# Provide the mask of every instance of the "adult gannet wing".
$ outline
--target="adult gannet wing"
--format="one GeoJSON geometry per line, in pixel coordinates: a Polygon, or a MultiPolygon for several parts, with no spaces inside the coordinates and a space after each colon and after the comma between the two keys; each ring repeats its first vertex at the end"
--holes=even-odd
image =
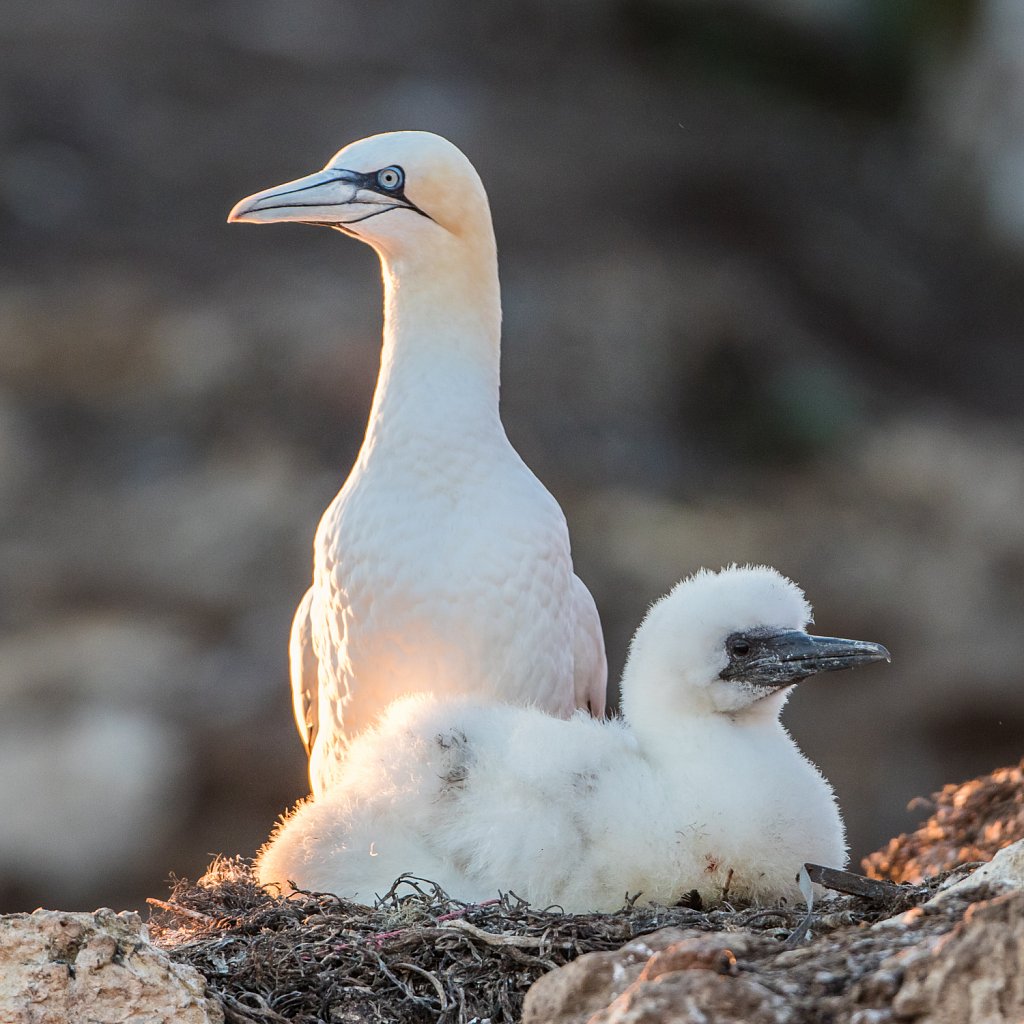
{"type": "Polygon", "coordinates": [[[314,590],[310,588],[300,601],[292,623],[289,646],[289,655],[293,708],[296,724],[307,753],[311,753],[318,729],[319,718],[318,707],[319,686],[318,677],[318,662],[313,648],[310,609],[314,590]]]}
{"type": "Polygon", "coordinates": [[[607,663],[602,630],[596,604],[589,590],[579,577],[573,574],[571,598],[576,610],[576,629],[573,642],[575,703],[577,708],[588,709],[593,717],[602,718],[605,713],[607,682],[607,663]]]}

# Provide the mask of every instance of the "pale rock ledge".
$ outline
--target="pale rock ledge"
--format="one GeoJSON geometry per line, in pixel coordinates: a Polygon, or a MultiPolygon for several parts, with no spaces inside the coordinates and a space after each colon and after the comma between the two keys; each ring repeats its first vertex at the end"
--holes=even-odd
{"type": "Polygon", "coordinates": [[[138,914],[101,909],[87,914],[43,910],[0,917],[0,1022],[10,1024],[223,1024],[224,1016],[219,1004],[207,995],[203,976],[190,966],[175,963],[163,952],[153,946],[138,914]]]}

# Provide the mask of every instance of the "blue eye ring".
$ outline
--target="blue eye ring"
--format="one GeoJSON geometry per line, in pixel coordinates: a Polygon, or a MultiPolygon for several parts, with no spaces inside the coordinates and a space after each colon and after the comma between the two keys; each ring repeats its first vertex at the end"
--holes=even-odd
{"type": "Polygon", "coordinates": [[[395,192],[401,189],[404,184],[405,179],[404,172],[400,166],[389,166],[378,171],[376,177],[376,181],[379,188],[389,192],[395,192]]]}

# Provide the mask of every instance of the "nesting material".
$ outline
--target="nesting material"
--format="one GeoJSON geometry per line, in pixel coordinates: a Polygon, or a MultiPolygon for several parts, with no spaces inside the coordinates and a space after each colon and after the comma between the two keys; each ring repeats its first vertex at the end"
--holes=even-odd
{"type": "MultiPolygon", "coordinates": [[[[458,1024],[487,1019],[494,1023],[519,1021],[525,993],[539,976],[588,952],[617,950],[632,939],[669,926],[701,933],[749,931],[766,939],[765,953],[806,961],[806,979],[791,967],[779,969],[798,980],[811,999],[815,966],[813,947],[788,951],[785,943],[806,913],[802,905],[741,909],[727,904],[710,912],[686,906],[627,905],[615,914],[570,915],[529,906],[510,893],[485,905],[469,905],[452,900],[429,881],[401,879],[373,909],[328,895],[295,892],[286,897],[273,896],[258,887],[246,860],[219,860],[199,883],[177,880],[167,901],[159,901],[149,926],[155,941],[176,960],[197,967],[225,1008],[228,1021],[278,1024],[282,1019],[307,1024],[320,1020],[458,1024]]],[[[869,951],[858,926],[886,919],[928,898],[935,886],[904,887],[892,902],[883,905],[848,896],[829,900],[815,917],[813,933],[837,965],[845,954],[836,943],[840,935],[861,936],[861,959],[876,965],[890,936],[869,951]]]]}

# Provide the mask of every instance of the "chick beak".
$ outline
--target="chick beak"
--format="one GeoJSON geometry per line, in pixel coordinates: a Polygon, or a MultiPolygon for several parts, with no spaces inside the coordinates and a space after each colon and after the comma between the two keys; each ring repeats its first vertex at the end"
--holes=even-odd
{"type": "Polygon", "coordinates": [[[891,661],[890,653],[883,645],[872,642],[839,638],[814,636],[801,631],[783,631],[762,639],[755,657],[730,673],[735,677],[756,685],[770,687],[786,687],[816,674],[848,669],[880,661],[891,661]]]}

